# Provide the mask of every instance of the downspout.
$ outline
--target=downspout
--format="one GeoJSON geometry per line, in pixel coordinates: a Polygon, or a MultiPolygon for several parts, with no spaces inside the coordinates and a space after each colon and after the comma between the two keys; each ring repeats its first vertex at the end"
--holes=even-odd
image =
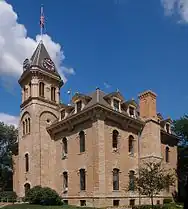
{"type": "MultiPolygon", "coordinates": [[[[138,179],[140,176],[140,144],[141,136],[143,129],[143,127],[142,127],[139,132],[138,135],[138,171],[139,169],[138,175],[138,179]]],[[[141,195],[139,190],[139,207],[141,204],[141,195]]]]}

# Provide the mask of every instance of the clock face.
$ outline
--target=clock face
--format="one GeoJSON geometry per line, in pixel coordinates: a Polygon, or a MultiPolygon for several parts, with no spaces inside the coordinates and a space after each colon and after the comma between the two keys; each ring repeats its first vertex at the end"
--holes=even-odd
{"type": "Polygon", "coordinates": [[[50,58],[45,58],[43,62],[43,67],[48,70],[54,71],[55,70],[55,66],[53,62],[50,58]]]}

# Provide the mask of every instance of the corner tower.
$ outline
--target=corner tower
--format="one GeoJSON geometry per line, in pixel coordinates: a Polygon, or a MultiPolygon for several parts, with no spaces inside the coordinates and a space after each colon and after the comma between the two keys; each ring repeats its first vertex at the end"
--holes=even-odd
{"type": "Polygon", "coordinates": [[[31,187],[38,185],[45,186],[54,187],[54,181],[53,171],[55,164],[55,159],[53,158],[55,149],[55,145],[46,130],[46,128],[58,118],[60,98],[60,88],[62,87],[63,83],[55,65],[51,59],[42,41],[40,41],[30,60],[26,59],[23,64],[23,73],[19,80],[22,92],[22,102],[20,108],[19,138],[19,152],[18,161],[19,172],[17,172],[17,179],[19,179],[18,185],[16,186],[17,194],[21,197],[25,196],[25,192],[31,187]]]}

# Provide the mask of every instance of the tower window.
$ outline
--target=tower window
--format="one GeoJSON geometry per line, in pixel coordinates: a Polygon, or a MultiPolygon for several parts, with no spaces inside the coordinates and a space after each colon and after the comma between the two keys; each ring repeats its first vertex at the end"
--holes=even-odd
{"type": "Polygon", "coordinates": [[[51,100],[54,101],[56,100],[56,96],[55,98],[56,92],[56,88],[55,87],[51,87],[51,100]]]}
{"type": "Polygon", "coordinates": [[[68,188],[68,173],[67,172],[63,172],[63,188],[66,189],[68,188]]]}
{"type": "Polygon", "coordinates": [[[39,96],[44,97],[44,84],[45,83],[41,82],[39,84],[39,96]]]}
{"type": "Polygon", "coordinates": [[[31,81],[29,84],[29,95],[31,98],[32,94],[32,90],[31,81]]]}
{"type": "Polygon", "coordinates": [[[65,118],[65,110],[62,110],[61,113],[61,120],[65,118]]]}
{"type": "Polygon", "coordinates": [[[26,118],[25,122],[26,128],[26,135],[28,132],[28,120],[26,118]]]}
{"type": "Polygon", "coordinates": [[[30,118],[28,118],[28,133],[30,133],[30,126],[31,126],[30,122],[30,118]]]}
{"type": "Polygon", "coordinates": [[[135,189],[135,172],[131,170],[129,174],[129,189],[130,191],[134,191],[135,189]]]}
{"type": "Polygon", "coordinates": [[[119,132],[117,130],[113,130],[112,141],[112,147],[116,149],[118,148],[118,140],[119,132]]]}
{"type": "Polygon", "coordinates": [[[166,126],[166,132],[169,133],[170,133],[170,124],[167,123],[166,126]]]}
{"type": "Polygon", "coordinates": [[[80,143],[80,152],[85,152],[85,133],[86,132],[82,131],[79,133],[80,143]]]}
{"type": "Polygon", "coordinates": [[[25,171],[28,172],[29,170],[29,156],[27,152],[25,155],[25,171]]]}
{"type": "Polygon", "coordinates": [[[23,135],[25,135],[25,122],[23,120],[23,126],[22,124],[23,128],[23,135]]]}
{"type": "Polygon", "coordinates": [[[63,154],[68,154],[68,150],[67,139],[65,136],[63,139],[63,154]]]}
{"type": "Polygon", "coordinates": [[[129,106],[129,115],[132,117],[136,116],[135,115],[135,109],[133,107],[129,106]]]}
{"type": "Polygon", "coordinates": [[[133,155],[134,153],[134,138],[131,134],[131,136],[129,136],[128,144],[129,148],[129,153],[133,155]]]}
{"type": "Polygon", "coordinates": [[[114,105],[114,110],[119,111],[120,109],[119,110],[120,106],[120,102],[118,100],[114,99],[113,101],[114,105]]]}
{"type": "Polygon", "coordinates": [[[77,113],[81,111],[82,107],[82,101],[79,101],[76,103],[77,113]]]}
{"type": "Polygon", "coordinates": [[[169,160],[169,147],[166,147],[165,152],[165,160],[168,164],[169,160]]]}
{"type": "Polygon", "coordinates": [[[80,190],[85,190],[86,188],[86,182],[85,169],[80,169],[80,190]]]}
{"type": "Polygon", "coordinates": [[[119,190],[119,169],[115,169],[117,168],[113,169],[113,190],[119,190]]]}

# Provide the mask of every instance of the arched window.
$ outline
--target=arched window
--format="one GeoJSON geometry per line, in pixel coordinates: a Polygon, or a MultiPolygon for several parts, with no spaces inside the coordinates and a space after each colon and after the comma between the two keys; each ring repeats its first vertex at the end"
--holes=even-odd
{"type": "Polygon", "coordinates": [[[28,133],[30,133],[31,126],[31,122],[29,117],[28,119],[28,133]]]}
{"type": "Polygon", "coordinates": [[[30,189],[30,184],[28,183],[27,182],[24,186],[25,192],[25,197],[30,189]]]}
{"type": "Polygon", "coordinates": [[[25,122],[26,130],[26,135],[28,132],[28,120],[26,118],[25,122]]]}
{"type": "Polygon", "coordinates": [[[51,100],[54,101],[56,100],[56,96],[55,98],[56,94],[56,90],[55,87],[51,87],[51,100]]]}
{"type": "Polygon", "coordinates": [[[129,189],[130,191],[134,191],[135,189],[135,173],[132,169],[129,173],[129,189]]]}
{"type": "Polygon", "coordinates": [[[44,84],[45,83],[41,82],[39,84],[39,96],[44,97],[44,84]]]}
{"type": "Polygon", "coordinates": [[[131,134],[129,137],[128,143],[129,151],[130,154],[134,154],[134,138],[131,134]]]}
{"type": "Polygon", "coordinates": [[[28,172],[29,170],[29,156],[27,152],[25,155],[25,171],[28,172]]]}
{"type": "Polygon", "coordinates": [[[112,141],[112,147],[114,148],[118,148],[118,140],[119,132],[117,130],[113,130],[112,141]]]}
{"type": "Polygon", "coordinates": [[[85,190],[86,188],[86,178],[85,169],[80,169],[80,190],[85,190]]]}
{"type": "Polygon", "coordinates": [[[23,127],[22,126],[23,129],[23,135],[25,135],[25,123],[24,120],[22,125],[23,127]]]}
{"type": "Polygon", "coordinates": [[[63,172],[63,188],[66,189],[68,188],[68,174],[65,170],[65,172],[63,172]]]}
{"type": "Polygon", "coordinates": [[[68,146],[67,142],[67,138],[65,136],[63,139],[63,154],[68,154],[68,147],[67,144],[68,146]]]}
{"type": "Polygon", "coordinates": [[[114,170],[113,168],[113,190],[119,190],[119,169],[115,168],[114,170]]]}
{"type": "Polygon", "coordinates": [[[80,152],[85,152],[85,135],[84,131],[82,131],[79,133],[80,143],[80,152]]]}
{"type": "Polygon", "coordinates": [[[168,164],[169,160],[169,147],[166,147],[165,152],[165,160],[168,164]]]}

